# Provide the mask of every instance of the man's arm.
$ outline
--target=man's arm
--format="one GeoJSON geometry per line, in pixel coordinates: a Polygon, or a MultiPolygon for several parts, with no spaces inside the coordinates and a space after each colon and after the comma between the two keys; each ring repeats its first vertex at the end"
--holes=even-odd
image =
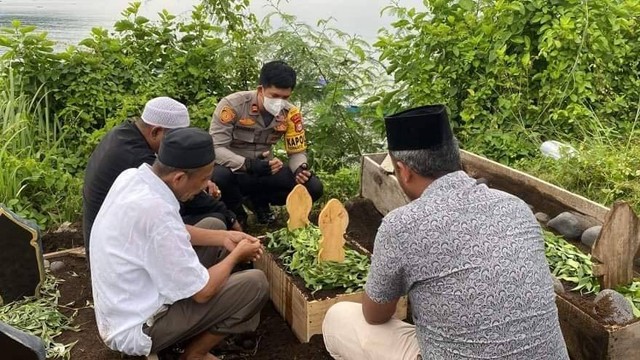
{"type": "Polygon", "coordinates": [[[307,163],[306,144],[305,132],[301,113],[297,107],[292,106],[287,113],[287,128],[285,136],[285,148],[289,157],[289,164],[291,171],[295,173],[302,164],[307,163]]]}
{"type": "Polygon", "coordinates": [[[400,225],[393,215],[388,215],[383,221],[376,235],[370,270],[368,275],[362,304],[363,314],[367,323],[374,325],[386,323],[394,315],[399,298],[408,292],[405,285],[404,249],[401,247],[403,232],[397,230],[400,225]]]}
{"type": "Polygon", "coordinates": [[[262,246],[258,240],[251,240],[245,239],[238,243],[236,248],[227,256],[221,261],[208,269],[209,280],[202,289],[191,297],[195,302],[202,303],[208,302],[226,283],[235,265],[242,262],[250,261],[254,261],[260,258],[262,254],[262,246]]]}
{"type": "Polygon", "coordinates": [[[395,313],[397,304],[399,297],[387,303],[383,303],[381,304],[374,301],[365,293],[363,297],[362,308],[364,317],[367,322],[372,325],[376,325],[383,324],[389,321],[395,313]]]}
{"type": "Polygon", "coordinates": [[[258,239],[243,232],[228,230],[213,230],[200,228],[190,225],[186,225],[187,231],[190,235],[190,241],[193,246],[223,246],[229,250],[233,250],[239,242],[245,239],[253,241],[259,241],[258,239]]]}
{"type": "Polygon", "coordinates": [[[209,131],[213,139],[215,150],[216,162],[235,171],[239,170],[244,164],[245,158],[233,152],[229,147],[232,140],[233,130],[238,117],[233,107],[227,99],[223,98],[219,103],[214,112],[209,131]]]}

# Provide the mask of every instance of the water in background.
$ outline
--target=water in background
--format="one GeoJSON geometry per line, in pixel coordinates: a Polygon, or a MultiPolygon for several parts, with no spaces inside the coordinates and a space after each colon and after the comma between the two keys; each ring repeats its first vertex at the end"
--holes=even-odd
{"type": "MultiPolygon", "coordinates": [[[[63,47],[69,44],[75,44],[89,35],[91,28],[96,27],[111,28],[116,21],[121,18],[121,12],[128,6],[129,0],[0,0],[0,26],[9,26],[12,20],[17,19],[26,25],[36,25],[39,30],[48,32],[50,38],[59,42],[59,47],[63,47]]],[[[155,18],[155,14],[164,8],[176,15],[187,13],[198,0],[182,0],[178,1],[160,0],[145,0],[141,7],[141,14],[151,18],[155,18]]]]}
{"type": "MultiPolygon", "coordinates": [[[[75,44],[88,36],[92,27],[110,28],[121,16],[121,12],[127,7],[130,0],[0,0],[0,26],[8,26],[13,19],[20,19],[23,24],[36,25],[39,30],[48,32],[50,38],[59,42],[58,48],[63,48],[69,44],[75,44]]],[[[286,12],[297,16],[299,21],[314,25],[321,19],[330,17],[334,19],[332,25],[348,33],[356,34],[371,42],[375,40],[378,28],[388,26],[392,19],[386,16],[380,17],[380,10],[391,3],[392,0],[300,0],[281,1],[281,8],[286,12]]],[[[171,14],[185,16],[199,0],[142,0],[141,14],[152,19],[157,18],[156,14],[163,9],[167,9],[171,14]]],[[[269,0],[252,0],[251,10],[261,19],[273,10],[267,5],[269,0]]],[[[423,9],[422,0],[400,0],[399,3],[405,6],[412,6],[423,9]]],[[[273,24],[276,28],[281,24],[274,20],[273,24]]]]}

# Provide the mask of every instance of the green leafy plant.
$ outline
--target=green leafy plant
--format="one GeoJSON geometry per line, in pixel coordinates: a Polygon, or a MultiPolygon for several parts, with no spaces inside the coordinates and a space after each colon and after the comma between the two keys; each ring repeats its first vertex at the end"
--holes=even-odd
{"type": "Polygon", "coordinates": [[[552,273],[557,278],[571,283],[578,284],[571,290],[575,291],[579,290],[585,293],[596,293],[600,291],[600,286],[592,271],[593,264],[590,255],[586,255],[576,247],[565,240],[561,237],[545,230],[544,234],[545,244],[545,254],[552,273]]]}
{"type": "Polygon", "coordinates": [[[614,144],[597,141],[596,139],[588,140],[576,145],[577,153],[574,157],[557,160],[540,156],[522,160],[516,163],[516,167],[524,170],[531,174],[561,187],[607,206],[611,206],[616,200],[623,200],[629,203],[636,211],[640,213],[640,169],[640,143],[637,136],[632,135],[627,139],[617,135],[608,137],[614,144]]]}
{"type": "MultiPolygon", "coordinates": [[[[583,253],[575,246],[571,244],[560,236],[554,234],[548,231],[544,231],[545,253],[552,274],[557,278],[577,285],[571,291],[579,291],[585,294],[592,293],[597,294],[600,290],[600,285],[592,270],[593,264],[591,256],[583,253]]],[[[635,279],[631,284],[620,286],[614,290],[624,295],[632,306],[633,312],[635,317],[640,317],[640,279],[635,279]]]]}
{"type": "Polygon", "coordinates": [[[464,147],[498,161],[510,164],[535,153],[541,141],[550,138],[569,140],[591,132],[590,125],[596,122],[612,132],[625,133],[632,128],[640,92],[640,46],[637,41],[640,29],[640,3],[635,1],[599,0],[583,1],[512,0],[426,0],[425,9],[407,8],[394,4],[387,7],[386,12],[397,17],[391,29],[383,29],[375,46],[382,52],[380,58],[395,81],[395,88],[382,94],[372,103],[386,112],[427,103],[445,103],[450,108],[456,133],[464,147]]]}
{"type": "Polygon", "coordinates": [[[58,290],[58,286],[61,281],[50,274],[46,274],[44,285],[40,289],[41,295],[38,299],[30,297],[25,299],[0,306],[0,321],[5,323],[27,333],[40,337],[44,342],[47,352],[47,358],[55,358],[70,359],[70,350],[76,343],[63,344],[56,342],[55,338],[60,335],[63,331],[68,330],[79,331],[78,327],[71,325],[77,313],[77,309],[72,312],[70,316],[66,316],[59,311],[59,302],[60,294],[58,290]]]}
{"type": "Polygon", "coordinates": [[[345,288],[346,294],[360,289],[364,286],[370,263],[368,256],[347,248],[345,252],[345,259],[343,263],[329,262],[318,262],[318,255],[321,233],[318,227],[314,225],[291,231],[285,228],[267,234],[267,249],[278,257],[282,262],[287,272],[300,277],[304,280],[306,287],[314,292],[325,289],[345,288]]]}

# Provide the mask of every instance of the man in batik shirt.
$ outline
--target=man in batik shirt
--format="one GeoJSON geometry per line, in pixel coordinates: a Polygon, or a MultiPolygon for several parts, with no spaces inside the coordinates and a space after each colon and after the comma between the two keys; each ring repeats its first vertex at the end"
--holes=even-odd
{"type": "Polygon", "coordinates": [[[568,356],[559,325],[552,279],[545,257],[541,230],[527,204],[516,197],[478,183],[461,170],[458,146],[449,124],[445,107],[437,104],[410,110],[385,118],[389,150],[399,184],[412,202],[389,213],[384,219],[378,231],[362,304],[344,302],[334,305],[327,313],[323,326],[325,344],[333,357],[337,359],[507,359],[535,359],[566,360],[568,356]],[[393,318],[398,300],[408,294],[415,326],[393,318]]]}

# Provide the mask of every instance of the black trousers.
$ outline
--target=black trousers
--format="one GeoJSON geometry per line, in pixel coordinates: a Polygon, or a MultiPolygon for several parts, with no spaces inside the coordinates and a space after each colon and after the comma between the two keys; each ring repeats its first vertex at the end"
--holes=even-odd
{"type": "Polygon", "coordinates": [[[194,225],[206,217],[212,217],[220,219],[226,224],[229,230],[235,220],[235,214],[227,208],[227,207],[221,200],[217,200],[207,193],[201,192],[192,199],[181,204],[180,213],[186,225],[194,225]]]}
{"type": "MultiPolygon", "coordinates": [[[[284,205],[288,195],[296,184],[295,176],[286,163],[280,171],[273,175],[261,176],[250,175],[242,171],[233,172],[228,167],[215,165],[214,169],[212,179],[217,185],[222,193],[222,200],[226,205],[230,209],[237,212],[242,204],[244,197],[248,197],[256,208],[265,208],[269,205],[284,205]]],[[[310,179],[304,184],[314,201],[318,200],[323,194],[323,186],[317,176],[312,175],[310,179]]]]}

